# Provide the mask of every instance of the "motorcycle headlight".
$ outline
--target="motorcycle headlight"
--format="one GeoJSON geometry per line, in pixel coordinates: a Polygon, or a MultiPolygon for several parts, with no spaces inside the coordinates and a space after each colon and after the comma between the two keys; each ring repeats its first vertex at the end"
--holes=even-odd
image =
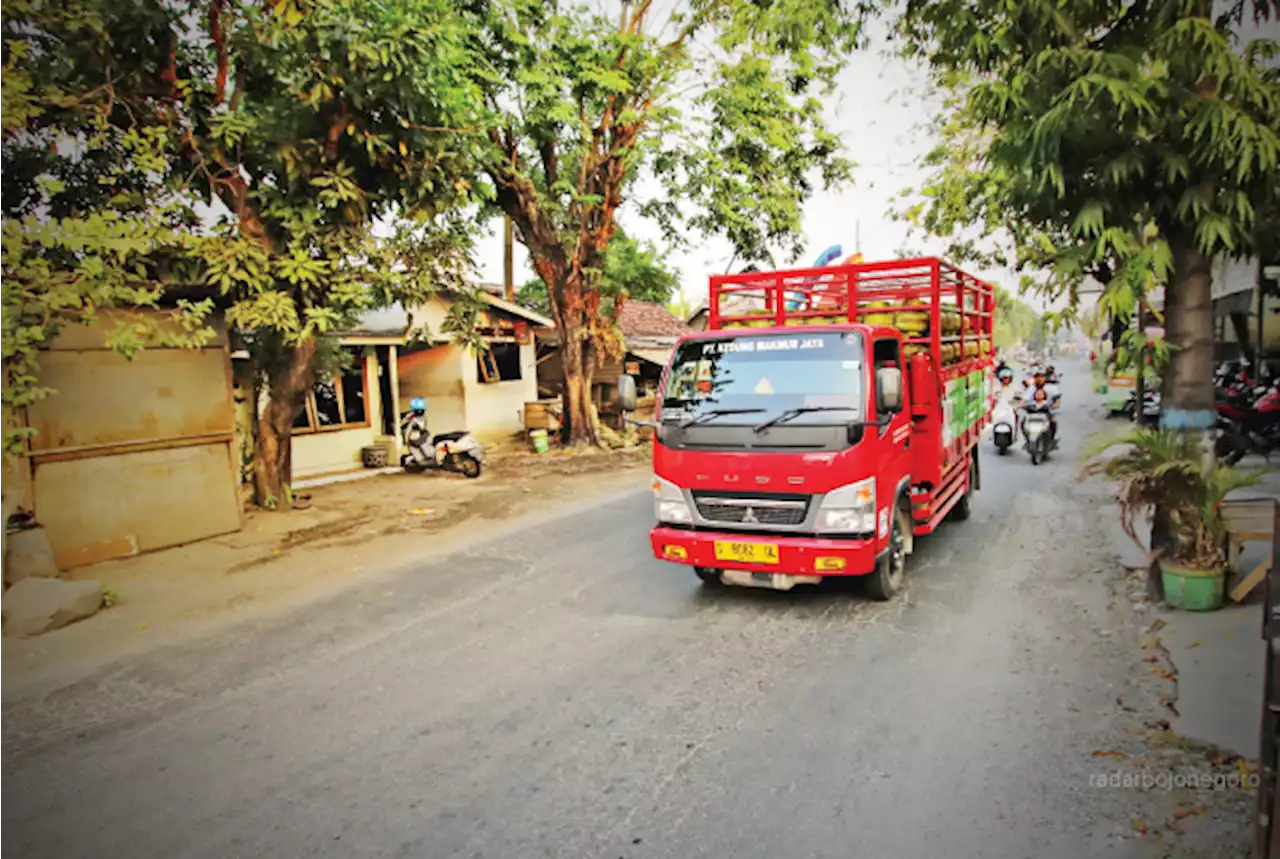
{"type": "Polygon", "coordinates": [[[687,524],[692,522],[692,514],[682,491],[679,487],[669,481],[655,475],[652,482],[656,518],[660,523],[679,524],[687,524]]]}
{"type": "Polygon", "coordinates": [[[874,533],[876,525],[875,519],[876,509],[875,478],[870,478],[835,489],[827,494],[821,504],[816,524],[817,530],[825,532],[861,533],[874,533]]]}

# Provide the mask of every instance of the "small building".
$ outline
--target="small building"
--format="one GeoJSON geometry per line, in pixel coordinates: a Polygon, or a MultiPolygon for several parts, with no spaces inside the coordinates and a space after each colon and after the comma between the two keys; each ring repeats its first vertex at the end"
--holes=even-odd
{"type": "Polygon", "coordinates": [[[706,331],[709,323],[709,307],[705,302],[693,310],[686,321],[687,325],[692,329],[698,331],[706,331]]]}
{"type": "MultiPolygon", "coordinates": [[[[659,304],[629,299],[624,304],[618,320],[618,327],[623,338],[624,354],[622,360],[608,360],[595,370],[592,398],[600,415],[609,415],[612,411],[611,403],[618,376],[624,373],[635,377],[641,397],[655,393],[664,369],[678,338],[694,329],[659,304]]],[[[538,387],[542,396],[559,396],[563,390],[563,367],[558,351],[559,342],[558,333],[553,329],[539,332],[538,387]]]]}
{"type": "MultiPolygon", "coordinates": [[[[294,481],[351,471],[363,468],[362,452],[366,447],[379,446],[388,448],[390,464],[398,461],[398,404],[396,375],[398,352],[408,341],[402,313],[374,311],[363,316],[356,327],[339,335],[341,357],[337,367],[325,378],[318,380],[306,397],[302,411],[296,417],[291,431],[290,472],[294,481]]],[[[242,386],[237,398],[247,403],[250,397],[243,387],[244,380],[238,379],[242,386]]],[[[252,450],[250,441],[245,450],[252,450]]]]}
{"type": "Polygon", "coordinates": [[[399,400],[403,403],[417,396],[428,400],[427,422],[435,433],[466,429],[482,441],[497,441],[525,431],[525,403],[537,400],[538,375],[535,332],[553,327],[552,320],[495,295],[491,290],[482,288],[478,295],[484,305],[475,324],[488,349],[477,352],[442,334],[451,310],[452,298],[447,294],[439,295],[408,313],[415,329],[426,327],[427,337],[410,345],[399,355],[397,371],[399,400]]]}
{"type": "Polygon", "coordinates": [[[56,393],[31,405],[19,419],[34,431],[24,455],[5,465],[5,489],[20,498],[16,506],[31,513],[47,534],[58,568],[65,569],[195,541],[241,529],[243,510],[238,490],[239,452],[236,444],[228,334],[220,314],[211,321],[213,340],[199,348],[146,348],[130,359],[111,348],[108,340],[117,323],[134,321],[163,328],[173,325],[162,311],[118,310],[91,326],[68,325],[40,355],[40,381],[56,393]]]}

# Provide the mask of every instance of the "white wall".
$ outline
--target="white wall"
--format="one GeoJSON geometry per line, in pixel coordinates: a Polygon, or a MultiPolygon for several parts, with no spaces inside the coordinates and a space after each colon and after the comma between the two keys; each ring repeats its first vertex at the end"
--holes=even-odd
{"type": "Polygon", "coordinates": [[[432,432],[437,433],[468,429],[463,376],[464,368],[469,360],[474,360],[464,348],[454,344],[446,344],[429,349],[400,354],[397,363],[399,397],[402,409],[408,409],[410,400],[415,397],[424,397],[428,404],[427,423],[432,432]]]}
{"type": "Polygon", "coordinates": [[[462,376],[466,393],[466,410],[467,428],[479,438],[490,440],[499,439],[524,431],[524,403],[537,399],[536,358],[536,347],[531,342],[520,346],[521,379],[517,381],[484,383],[480,381],[474,354],[467,352],[462,364],[462,376]]]}

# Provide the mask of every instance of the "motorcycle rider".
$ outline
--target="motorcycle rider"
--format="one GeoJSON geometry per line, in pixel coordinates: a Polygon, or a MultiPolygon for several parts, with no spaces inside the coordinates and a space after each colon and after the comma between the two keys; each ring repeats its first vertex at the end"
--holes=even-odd
{"type": "Polygon", "coordinates": [[[1031,385],[1023,392],[1020,398],[1020,405],[1024,407],[1033,404],[1048,404],[1048,415],[1050,422],[1049,434],[1051,445],[1056,448],[1059,440],[1056,413],[1060,407],[1061,395],[1056,386],[1049,382],[1049,378],[1045,369],[1037,367],[1034,373],[1031,385]]]}

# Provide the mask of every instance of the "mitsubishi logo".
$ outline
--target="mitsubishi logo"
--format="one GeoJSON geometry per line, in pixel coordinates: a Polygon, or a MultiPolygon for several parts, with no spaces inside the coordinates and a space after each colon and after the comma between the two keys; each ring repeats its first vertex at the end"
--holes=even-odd
{"type": "Polygon", "coordinates": [[[758,524],[759,521],[754,512],[753,508],[748,507],[745,512],[743,519],[743,523],[751,523],[758,524]]]}

